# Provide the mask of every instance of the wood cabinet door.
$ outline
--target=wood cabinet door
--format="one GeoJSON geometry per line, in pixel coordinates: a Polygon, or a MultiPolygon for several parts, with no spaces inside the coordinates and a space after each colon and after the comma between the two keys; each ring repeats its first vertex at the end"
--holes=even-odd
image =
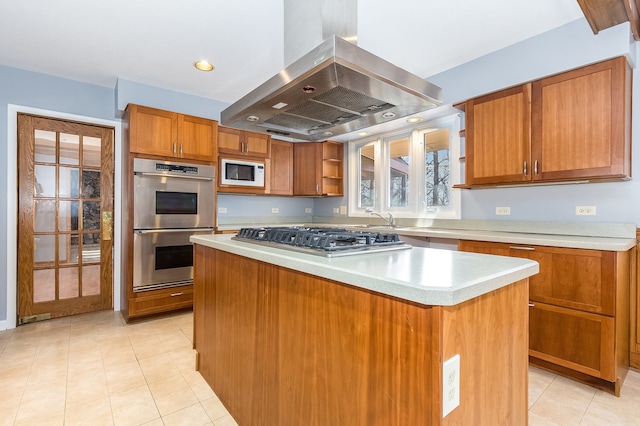
{"type": "Polygon", "coordinates": [[[202,118],[185,115],[179,115],[178,126],[179,157],[207,161],[215,161],[217,150],[216,144],[218,131],[216,121],[202,118]]]}
{"type": "Polygon", "coordinates": [[[251,132],[245,132],[244,138],[245,142],[245,154],[249,156],[267,158],[269,158],[271,153],[271,137],[268,135],[251,132]]]}
{"type": "Polygon", "coordinates": [[[530,181],[532,170],[530,163],[531,151],[530,128],[530,84],[526,84],[467,101],[465,106],[466,114],[466,184],[475,185],[530,181]]]}
{"type": "Polygon", "coordinates": [[[240,154],[242,151],[242,131],[235,129],[223,127],[219,126],[218,129],[218,152],[221,153],[240,154]]]}
{"type": "Polygon", "coordinates": [[[128,105],[129,115],[130,151],[135,153],[156,155],[163,156],[176,156],[177,150],[178,114],[172,112],[136,105],[128,105]]]}
{"type": "Polygon", "coordinates": [[[322,194],[322,144],[317,142],[294,143],[294,195],[318,195],[322,194]]]}
{"type": "Polygon", "coordinates": [[[630,80],[631,74],[625,58],[621,57],[557,75],[534,82],[532,88],[532,157],[539,173],[533,179],[555,180],[578,179],[588,177],[613,177],[628,176],[630,172],[630,80]]]}
{"type": "Polygon", "coordinates": [[[293,143],[276,140],[272,140],[271,143],[270,178],[269,193],[279,195],[293,195],[293,143]]]}
{"type": "Polygon", "coordinates": [[[530,308],[529,349],[530,356],[562,366],[596,377],[609,381],[616,381],[614,350],[615,335],[614,318],[535,302],[530,308]]]}

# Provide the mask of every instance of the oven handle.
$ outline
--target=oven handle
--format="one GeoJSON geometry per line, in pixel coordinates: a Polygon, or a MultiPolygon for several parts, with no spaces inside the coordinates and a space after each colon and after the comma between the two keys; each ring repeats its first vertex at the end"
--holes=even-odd
{"type": "Polygon", "coordinates": [[[146,172],[134,172],[134,175],[146,176],[151,177],[168,178],[172,178],[187,179],[196,180],[213,181],[213,177],[203,177],[183,175],[169,175],[160,173],[146,172]]]}
{"type": "Polygon", "coordinates": [[[190,228],[186,229],[137,229],[133,232],[137,234],[160,233],[175,233],[182,232],[180,233],[193,232],[213,232],[214,228],[190,228]]]}

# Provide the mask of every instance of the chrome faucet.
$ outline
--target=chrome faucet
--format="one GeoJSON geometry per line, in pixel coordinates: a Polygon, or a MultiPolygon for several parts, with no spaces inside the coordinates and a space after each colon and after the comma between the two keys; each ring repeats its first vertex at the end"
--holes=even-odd
{"type": "Polygon", "coordinates": [[[385,217],[381,214],[377,212],[373,211],[373,209],[371,208],[367,208],[366,207],[365,212],[376,215],[386,221],[387,221],[387,226],[391,227],[395,227],[394,218],[391,213],[388,212],[388,218],[385,217]]]}

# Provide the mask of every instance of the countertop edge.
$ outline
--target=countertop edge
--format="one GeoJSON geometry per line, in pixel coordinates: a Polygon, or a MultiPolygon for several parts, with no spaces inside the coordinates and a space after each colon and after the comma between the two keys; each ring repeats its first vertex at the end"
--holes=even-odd
{"type": "Polygon", "coordinates": [[[477,297],[533,275],[539,272],[539,266],[537,262],[525,259],[415,247],[409,250],[392,252],[364,254],[360,259],[367,259],[374,262],[383,259],[404,259],[408,256],[449,256],[460,265],[450,265],[468,269],[472,275],[460,285],[451,287],[431,286],[417,286],[395,275],[379,276],[367,268],[358,269],[353,267],[353,262],[342,260],[347,258],[330,259],[318,256],[293,252],[282,249],[259,246],[249,243],[231,240],[232,235],[199,235],[191,237],[191,242],[230,253],[328,279],[416,303],[435,306],[452,306],[477,297]],[[482,272],[483,266],[487,266],[490,260],[501,264],[500,268],[494,268],[489,272],[482,272]]]}

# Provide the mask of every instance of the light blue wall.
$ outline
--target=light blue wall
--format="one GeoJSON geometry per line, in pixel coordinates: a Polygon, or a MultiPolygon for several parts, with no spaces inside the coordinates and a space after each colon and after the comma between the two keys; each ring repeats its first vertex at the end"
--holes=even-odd
{"type": "MultiPolygon", "coordinates": [[[[444,103],[455,103],[483,94],[591,63],[617,56],[627,56],[631,61],[635,61],[637,44],[630,41],[628,24],[623,24],[601,32],[595,37],[585,20],[581,19],[536,37],[529,39],[426,79],[443,88],[444,103]]],[[[473,190],[462,190],[462,219],[468,219],[607,222],[640,223],[640,179],[624,182],[598,183],[473,190]],[[579,205],[593,205],[597,207],[597,216],[575,216],[575,207],[579,205]],[[511,216],[495,216],[495,209],[499,206],[511,206],[511,216]]],[[[636,118],[640,109],[640,78],[634,68],[633,97],[633,151],[640,152],[640,122],[636,118]]],[[[640,156],[636,155],[631,168],[636,174],[640,173],[640,156]]]]}

